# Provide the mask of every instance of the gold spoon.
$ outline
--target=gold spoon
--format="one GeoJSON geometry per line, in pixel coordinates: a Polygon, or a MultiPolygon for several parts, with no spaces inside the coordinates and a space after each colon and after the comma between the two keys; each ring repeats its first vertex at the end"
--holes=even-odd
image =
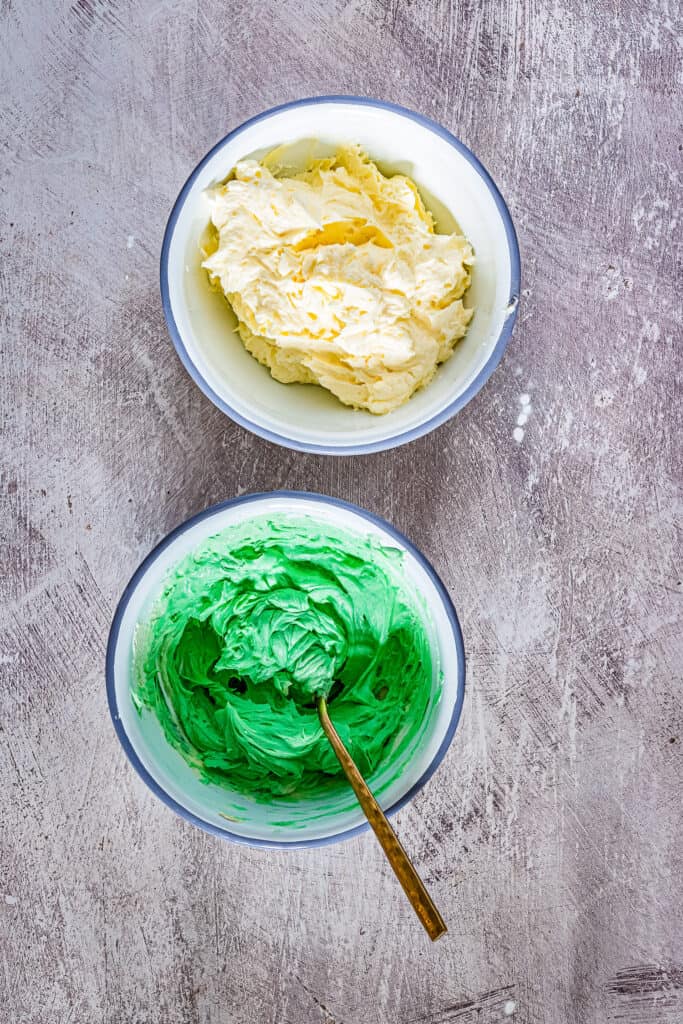
{"type": "Polygon", "coordinates": [[[317,710],[322,727],[357,798],[391,866],[432,942],[448,931],[445,923],[392,827],[362,776],[330,720],[326,700],[323,696],[317,696],[317,710]]]}

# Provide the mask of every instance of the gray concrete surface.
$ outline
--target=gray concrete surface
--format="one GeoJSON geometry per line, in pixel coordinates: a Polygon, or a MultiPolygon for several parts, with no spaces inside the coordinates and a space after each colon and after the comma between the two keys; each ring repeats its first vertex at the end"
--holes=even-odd
{"type": "Polygon", "coordinates": [[[2,8],[2,304],[2,587],[0,780],[3,794],[0,1017],[9,1023],[450,1024],[683,1021],[681,893],[681,570],[675,524],[680,505],[680,325],[681,22],[673,3],[509,0],[505,3],[334,0],[262,3],[3,0],[2,8]],[[216,841],[178,819],[148,792],[127,763],[112,730],[105,699],[102,656],[114,604],[137,562],[168,529],[212,501],[251,490],[286,486],[314,489],[356,501],[390,519],[424,549],[443,575],[462,616],[469,659],[469,688],[461,728],[439,773],[398,819],[401,834],[449,920],[450,936],[430,949],[370,835],[318,852],[264,853],[216,841]],[[499,182],[516,220],[525,266],[519,325],[501,367],[485,389],[452,423],[399,451],[337,461],[287,452],[248,435],[220,414],[191,383],[169,344],[158,297],[158,256],[165,220],[184,178],[208,148],[241,120],[283,100],[329,91],[368,94],[405,104],[442,121],[476,151],[499,182]],[[521,441],[513,437],[524,394],[532,404],[521,441]]]}

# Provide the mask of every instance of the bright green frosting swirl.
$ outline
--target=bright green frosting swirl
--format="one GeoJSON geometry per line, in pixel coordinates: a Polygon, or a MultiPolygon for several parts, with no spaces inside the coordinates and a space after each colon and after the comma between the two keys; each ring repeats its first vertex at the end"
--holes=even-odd
{"type": "Polygon", "coordinates": [[[149,619],[138,628],[135,649],[135,702],[155,711],[167,738],[200,773],[204,779],[260,799],[317,795],[340,782],[341,770],[318,721],[314,697],[325,694],[334,725],[367,778],[400,759],[418,738],[433,692],[433,663],[420,600],[401,572],[402,552],[382,546],[375,540],[330,527],[310,518],[272,520],[260,518],[225,530],[204,543],[171,571],[149,619]]]}

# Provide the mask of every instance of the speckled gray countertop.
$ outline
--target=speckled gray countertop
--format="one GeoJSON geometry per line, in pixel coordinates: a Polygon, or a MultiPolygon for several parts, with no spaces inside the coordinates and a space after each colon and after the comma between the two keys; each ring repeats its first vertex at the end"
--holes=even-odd
{"type": "Polygon", "coordinates": [[[2,5],[2,442],[0,777],[3,793],[0,1016],[10,1024],[189,1024],[484,1024],[511,1019],[519,1024],[679,1024],[683,1017],[681,897],[681,569],[675,534],[680,456],[680,251],[675,248],[681,168],[680,18],[668,3],[277,1],[268,3],[6,0],[2,5]],[[137,562],[168,529],[211,502],[247,491],[279,487],[316,489],[361,503],[405,531],[438,567],[460,611],[468,651],[469,685],[461,727],[440,771],[398,819],[399,830],[450,922],[449,937],[430,948],[370,835],[314,852],[266,853],[219,842],[179,820],[149,793],[125,760],[108,718],[103,677],[104,646],[114,605],[137,562]],[[520,236],[524,281],[518,326],[502,364],[485,389],[451,423],[403,449],[367,457],[336,459],[291,453],[254,438],[222,416],[190,381],[169,343],[158,296],[158,253],[168,210],[187,175],[208,147],[245,118],[281,101],[328,91],[366,94],[402,103],[441,121],[481,156],[508,200],[520,236]],[[521,428],[522,395],[531,407],[521,428]]]}

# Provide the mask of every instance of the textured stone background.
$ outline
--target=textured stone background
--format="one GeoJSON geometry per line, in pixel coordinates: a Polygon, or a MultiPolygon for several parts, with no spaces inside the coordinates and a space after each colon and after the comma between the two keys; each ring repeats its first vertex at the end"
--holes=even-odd
{"type": "Polygon", "coordinates": [[[675,532],[680,478],[680,305],[681,21],[667,2],[273,0],[269,3],[2,0],[2,108],[2,501],[0,780],[3,792],[0,1015],[7,1022],[386,1024],[625,1022],[679,1024],[683,1019],[681,892],[681,570],[675,532]],[[420,545],[441,571],[461,614],[469,657],[469,689],[461,727],[442,768],[397,823],[450,923],[449,937],[430,949],[370,835],[318,852],[266,853],[223,844],[185,824],[155,800],[128,766],[108,719],[103,678],[104,645],[115,602],[138,561],[168,529],[211,502],[246,491],[286,486],[313,489],[354,500],[390,519],[420,545]],[[524,287],[519,323],[502,365],[483,392],[453,422],[403,449],[370,457],[337,460],[291,453],[248,435],[220,414],[189,381],[167,337],[157,292],[158,255],[166,217],[184,178],[207,149],[240,121],[278,102],[325,91],[359,93],[397,101],[438,119],[474,149],[497,179],[516,220],[523,256],[524,287]],[[524,393],[532,404],[521,442],[512,438],[524,393]]]}

